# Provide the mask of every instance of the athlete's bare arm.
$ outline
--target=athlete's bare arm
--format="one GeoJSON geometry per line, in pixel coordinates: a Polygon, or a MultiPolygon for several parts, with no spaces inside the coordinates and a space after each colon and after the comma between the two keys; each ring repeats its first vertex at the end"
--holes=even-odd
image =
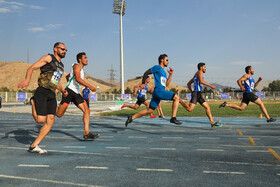
{"type": "Polygon", "coordinates": [[[213,89],[217,88],[216,87],[216,86],[210,84],[203,80],[203,72],[202,71],[198,71],[197,73],[197,77],[199,78],[200,83],[206,86],[208,86],[212,88],[213,89]]]}
{"type": "Polygon", "coordinates": [[[50,62],[51,62],[52,58],[50,55],[45,55],[43,56],[36,62],[28,68],[26,75],[25,80],[21,82],[18,84],[18,88],[27,88],[29,84],[33,71],[40,68],[46,64],[50,62]]]}
{"type": "Polygon", "coordinates": [[[57,84],[57,88],[63,95],[63,97],[67,97],[68,93],[65,89],[64,90],[59,80],[58,86],[57,84]]]}
{"type": "Polygon", "coordinates": [[[254,87],[257,87],[260,82],[262,81],[262,77],[259,77],[258,81],[255,83],[254,87]]]}
{"type": "Polygon", "coordinates": [[[250,74],[244,74],[241,78],[237,80],[237,83],[242,91],[246,90],[245,89],[242,84],[242,81],[244,81],[248,80],[250,76],[248,75],[250,74]]]}
{"type": "Polygon", "coordinates": [[[80,65],[76,64],[73,66],[74,72],[74,74],[77,82],[82,85],[89,88],[92,92],[96,92],[96,88],[92,86],[86,82],[80,77],[80,73],[81,69],[80,65]]]}
{"type": "Polygon", "coordinates": [[[167,70],[169,74],[166,84],[166,87],[168,87],[171,81],[171,79],[173,74],[173,70],[170,66],[169,70],[167,70]]]}
{"type": "Polygon", "coordinates": [[[191,79],[190,80],[187,84],[187,86],[190,92],[192,93],[193,91],[191,86],[193,82],[193,78],[191,79]]]}
{"type": "Polygon", "coordinates": [[[134,96],[136,96],[138,90],[141,86],[141,84],[137,84],[139,85],[134,86],[134,96]]]}

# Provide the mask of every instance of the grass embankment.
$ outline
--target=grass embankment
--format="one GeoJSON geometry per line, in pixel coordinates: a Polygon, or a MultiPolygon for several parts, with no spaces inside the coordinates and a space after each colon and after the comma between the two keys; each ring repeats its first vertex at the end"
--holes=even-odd
{"type": "MultiPolygon", "coordinates": [[[[213,117],[217,116],[218,117],[259,117],[262,112],[261,111],[258,105],[254,104],[255,103],[250,103],[244,111],[240,111],[227,107],[223,108],[219,108],[219,105],[224,102],[222,101],[211,101],[207,103],[209,103],[213,117]]],[[[178,109],[177,113],[177,117],[206,117],[205,110],[198,102],[195,108],[192,112],[190,112],[186,111],[180,104],[178,109]]],[[[280,101],[263,101],[268,112],[271,117],[280,117],[280,101]]],[[[125,116],[132,115],[146,108],[145,106],[142,106],[138,108],[140,109],[135,110],[129,109],[125,109],[117,111],[104,113],[100,115],[107,116],[125,116]]],[[[163,112],[166,117],[171,116],[172,110],[172,102],[162,102],[162,106],[163,112]]],[[[228,103],[240,105],[241,101],[228,101],[228,103]]],[[[156,109],[153,114],[157,115],[156,109]]]]}

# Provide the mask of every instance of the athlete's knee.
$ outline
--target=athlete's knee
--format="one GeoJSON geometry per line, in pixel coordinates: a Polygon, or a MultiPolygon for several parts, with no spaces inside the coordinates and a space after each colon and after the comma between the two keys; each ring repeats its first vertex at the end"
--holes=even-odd
{"type": "Polygon", "coordinates": [[[149,114],[153,113],[154,110],[150,108],[148,109],[147,110],[148,115],[149,114]]]}
{"type": "Polygon", "coordinates": [[[36,120],[35,118],[36,123],[40,124],[44,124],[46,121],[46,119],[37,118],[36,120]]]}
{"type": "Polygon", "coordinates": [[[242,111],[246,108],[240,107],[239,110],[242,111]]]}
{"type": "Polygon", "coordinates": [[[173,98],[173,100],[180,100],[180,98],[176,93],[173,98]]]}

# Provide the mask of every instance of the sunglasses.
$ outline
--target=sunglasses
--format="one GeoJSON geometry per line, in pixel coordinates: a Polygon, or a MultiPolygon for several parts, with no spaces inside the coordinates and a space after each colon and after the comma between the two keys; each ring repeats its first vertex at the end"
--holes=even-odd
{"type": "Polygon", "coordinates": [[[58,47],[56,48],[60,48],[62,50],[67,52],[67,49],[66,48],[58,47]]]}

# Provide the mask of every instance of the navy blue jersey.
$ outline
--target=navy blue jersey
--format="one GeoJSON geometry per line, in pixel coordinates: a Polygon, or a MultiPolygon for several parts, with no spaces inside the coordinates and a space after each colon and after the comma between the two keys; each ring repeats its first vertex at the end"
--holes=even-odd
{"type": "Polygon", "coordinates": [[[245,89],[244,93],[252,93],[254,90],[255,82],[252,76],[250,76],[249,79],[244,82],[244,85],[245,89]]]}
{"type": "Polygon", "coordinates": [[[160,65],[156,65],[154,66],[150,69],[154,76],[155,82],[155,89],[161,89],[165,90],[167,78],[166,72],[164,70],[160,65]]]}
{"type": "Polygon", "coordinates": [[[146,84],[145,83],[145,88],[143,89],[139,89],[138,91],[139,93],[137,98],[145,97],[146,95],[146,93],[148,89],[148,85],[146,84]]]}
{"type": "Polygon", "coordinates": [[[84,88],[83,91],[83,98],[85,99],[89,99],[89,97],[90,89],[88,88],[84,88]]]}
{"type": "Polygon", "coordinates": [[[194,91],[202,91],[201,83],[200,82],[199,77],[196,76],[197,73],[196,72],[193,78],[194,86],[194,91]]]}

